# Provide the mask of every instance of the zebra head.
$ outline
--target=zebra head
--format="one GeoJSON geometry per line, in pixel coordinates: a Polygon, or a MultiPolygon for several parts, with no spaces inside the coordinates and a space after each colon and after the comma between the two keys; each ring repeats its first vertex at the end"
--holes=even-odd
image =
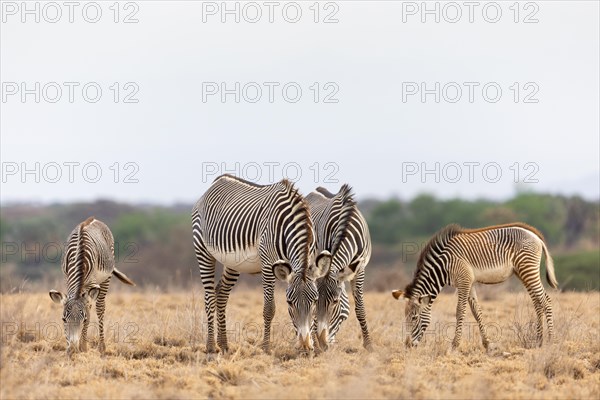
{"type": "Polygon", "coordinates": [[[322,278],[318,280],[318,285],[319,296],[317,304],[317,333],[320,345],[323,349],[327,349],[329,341],[335,336],[341,325],[348,318],[349,312],[349,307],[348,298],[345,288],[345,282],[353,279],[358,271],[357,267],[363,261],[362,257],[358,262],[348,265],[334,274],[335,262],[329,273],[322,278]]]}
{"type": "Polygon", "coordinates": [[[67,341],[67,352],[70,354],[79,349],[79,343],[84,324],[87,322],[90,315],[91,305],[91,301],[95,301],[100,292],[100,286],[94,285],[88,290],[83,292],[83,294],[77,297],[68,297],[63,293],[53,290],[49,292],[51,299],[56,303],[63,304],[63,315],[62,319],[64,324],[64,330],[67,341]]]}
{"type": "Polygon", "coordinates": [[[320,347],[327,350],[330,337],[334,336],[342,323],[347,317],[347,313],[342,313],[342,297],[345,295],[344,290],[345,281],[340,281],[330,274],[328,274],[317,281],[319,295],[317,303],[317,335],[320,347]]]}
{"type": "Polygon", "coordinates": [[[417,295],[407,296],[406,292],[399,290],[393,290],[392,295],[397,299],[402,298],[406,300],[405,313],[405,327],[408,334],[405,342],[406,346],[416,346],[422,338],[425,331],[430,323],[431,305],[431,295],[417,295]]]}
{"type": "Polygon", "coordinates": [[[299,347],[304,351],[308,351],[313,350],[313,343],[311,335],[311,327],[319,293],[317,289],[316,280],[328,273],[331,262],[331,256],[329,252],[325,251],[318,255],[314,264],[309,267],[306,274],[298,273],[292,270],[289,264],[285,262],[278,262],[273,267],[274,274],[280,280],[285,281],[289,284],[286,293],[286,298],[288,305],[288,310],[294,326],[296,330],[299,347]]]}

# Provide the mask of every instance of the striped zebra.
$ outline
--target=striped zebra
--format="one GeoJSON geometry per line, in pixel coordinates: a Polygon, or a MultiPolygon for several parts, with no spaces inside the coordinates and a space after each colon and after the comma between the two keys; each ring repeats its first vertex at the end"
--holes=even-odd
{"type": "Polygon", "coordinates": [[[546,279],[553,288],[559,287],[555,276],[553,262],[542,235],[537,229],[522,223],[513,223],[477,229],[464,229],[457,225],[449,225],[434,235],[420,254],[413,280],[403,291],[397,290],[391,292],[395,298],[403,297],[408,300],[405,311],[407,327],[410,333],[406,345],[416,345],[422,337],[430,322],[430,313],[432,304],[442,288],[446,285],[456,286],[458,293],[458,301],[456,314],[457,322],[454,339],[452,343],[454,348],[458,347],[461,337],[467,301],[479,326],[484,348],[489,349],[490,342],[482,318],[481,310],[473,284],[476,282],[488,284],[500,283],[508,279],[513,273],[521,280],[533,301],[537,317],[537,341],[541,346],[543,335],[543,318],[545,313],[550,340],[553,340],[553,318],[551,301],[543,287],[540,276],[540,265],[543,252],[546,257],[546,279]]]}
{"type": "Polygon", "coordinates": [[[122,282],[129,285],[135,285],[127,276],[115,268],[114,251],[114,240],[110,229],[100,220],[90,217],[76,227],[69,236],[66,249],[62,259],[62,270],[65,275],[67,287],[67,294],[52,290],[48,293],[55,303],[63,304],[63,318],[65,335],[67,340],[67,354],[72,355],[76,350],[87,351],[87,334],[92,304],[95,301],[97,315],[99,323],[99,349],[100,353],[105,353],[104,327],[105,299],[109,286],[110,280],[113,274],[122,282]]]}
{"type": "Polygon", "coordinates": [[[351,187],[345,183],[335,195],[320,187],[306,197],[314,225],[317,238],[317,251],[321,252],[326,251],[332,254],[330,272],[318,281],[319,298],[317,304],[317,324],[316,329],[320,347],[326,349],[333,340],[343,321],[349,317],[349,303],[345,288],[345,282],[350,281],[355,304],[356,315],[362,331],[363,345],[366,349],[371,350],[372,346],[367,324],[363,295],[365,268],[370,259],[371,253],[371,243],[369,231],[366,221],[356,206],[351,187]]]}
{"type": "Polygon", "coordinates": [[[228,350],[226,331],[226,307],[229,295],[238,278],[240,273],[261,274],[264,294],[264,331],[263,350],[269,352],[271,323],[275,314],[274,285],[276,278],[288,283],[286,294],[288,310],[295,328],[300,347],[304,350],[311,350],[313,346],[310,327],[318,294],[315,279],[323,275],[329,256],[326,252],[314,259],[315,246],[313,230],[308,209],[303,198],[289,181],[285,180],[269,185],[258,185],[230,175],[222,175],[216,179],[195,205],[192,211],[193,241],[203,286],[208,326],[208,333],[206,350],[208,354],[217,352],[214,337],[214,312],[216,307],[218,328],[217,343],[222,353],[228,350]],[[224,267],[219,283],[215,286],[215,261],[220,262],[224,267]]]}

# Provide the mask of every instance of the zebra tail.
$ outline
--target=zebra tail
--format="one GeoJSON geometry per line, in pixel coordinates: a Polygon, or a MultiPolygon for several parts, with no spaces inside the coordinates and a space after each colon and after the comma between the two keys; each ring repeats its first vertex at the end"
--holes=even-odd
{"type": "Polygon", "coordinates": [[[547,281],[550,285],[551,286],[556,289],[558,288],[558,283],[555,275],[554,266],[553,260],[545,244],[542,240],[543,250],[546,256],[546,277],[547,281]]]}
{"type": "Polygon", "coordinates": [[[134,282],[123,273],[117,269],[115,267],[113,270],[113,275],[114,275],[122,282],[128,285],[135,286],[136,286],[134,282]]]}

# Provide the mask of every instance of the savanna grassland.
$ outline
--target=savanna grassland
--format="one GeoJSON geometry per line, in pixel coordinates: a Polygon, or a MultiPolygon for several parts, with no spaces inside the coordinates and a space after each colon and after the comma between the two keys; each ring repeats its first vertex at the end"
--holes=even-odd
{"type": "Polygon", "coordinates": [[[353,312],[338,334],[337,343],[327,352],[308,357],[297,354],[282,289],[277,290],[277,310],[274,322],[272,354],[264,354],[260,348],[262,333],[262,291],[239,288],[232,293],[228,310],[230,354],[208,361],[204,352],[205,343],[203,302],[200,290],[167,294],[149,291],[108,293],[106,314],[107,354],[102,357],[96,349],[96,333],[92,326],[89,352],[77,354],[70,361],[65,354],[66,341],[62,334],[61,307],[51,302],[47,293],[1,294],[2,338],[0,356],[0,398],[5,399],[28,398],[292,398],[475,398],[511,398],[534,399],[600,398],[600,293],[552,293],[558,343],[537,348],[533,346],[530,324],[534,319],[533,307],[524,290],[480,292],[484,316],[497,348],[488,354],[481,345],[478,331],[471,315],[459,350],[450,350],[455,318],[456,295],[442,294],[433,306],[432,323],[425,342],[415,349],[405,349],[402,338],[403,304],[388,293],[366,293],[367,314],[375,349],[371,354],[362,349],[359,327],[353,312]]]}

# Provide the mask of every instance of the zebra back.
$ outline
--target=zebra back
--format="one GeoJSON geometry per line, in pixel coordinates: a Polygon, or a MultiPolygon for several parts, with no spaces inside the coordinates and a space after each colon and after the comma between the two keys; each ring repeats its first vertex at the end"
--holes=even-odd
{"type": "Polygon", "coordinates": [[[75,298],[80,296],[85,288],[90,284],[97,274],[109,276],[112,272],[114,267],[114,241],[113,236],[109,228],[102,222],[93,217],[89,217],[75,228],[71,233],[68,239],[66,251],[63,256],[62,265],[62,270],[65,275],[67,283],[67,294],[69,298],[75,298]]]}

